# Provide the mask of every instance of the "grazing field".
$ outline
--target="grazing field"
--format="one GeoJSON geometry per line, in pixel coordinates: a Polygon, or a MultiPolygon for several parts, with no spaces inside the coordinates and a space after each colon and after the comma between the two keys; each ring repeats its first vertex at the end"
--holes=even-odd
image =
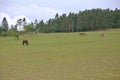
{"type": "Polygon", "coordinates": [[[42,34],[24,35],[20,36],[20,40],[17,40],[13,37],[0,37],[0,80],[120,80],[120,30],[106,30],[108,31],[104,31],[104,37],[99,37],[100,31],[88,32],[86,32],[88,36],[80,36],[79,33],[52,33],[42,34]],[[22,40],[25,39],[29,40],[30,45],[28,46],[23,46],[22,44],[22,40]]]}

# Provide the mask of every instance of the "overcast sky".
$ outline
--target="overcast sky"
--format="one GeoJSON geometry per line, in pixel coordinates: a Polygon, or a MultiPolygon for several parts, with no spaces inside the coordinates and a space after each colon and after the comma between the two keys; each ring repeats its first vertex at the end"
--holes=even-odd
{"type": "Polygon", "coordinates": [[[45,21],[49,19],[49,18],[53,18],[54,17],[56,13],[62,14],[64,13],[68,14],[70,12],[78,13],[78,12],[86,9],[99,8],[106,9],[108,8],[113,9],[117,8],[120,9],[120,0],[0,0],[0,22],[2,21],[3,17],[6,17],[8,21],[9,24],[15,24],[17,19],[25,17],[29,23],[29,21],[34,21],[36,19],[41,20],[43,19],[45,21]]]}

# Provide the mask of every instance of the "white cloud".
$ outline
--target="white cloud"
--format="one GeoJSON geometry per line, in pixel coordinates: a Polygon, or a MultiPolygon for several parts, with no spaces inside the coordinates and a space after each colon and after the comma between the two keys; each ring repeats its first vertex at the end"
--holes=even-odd
{"type": "Polygon", "coordinates": [[[56,13],[63,14],[61,12],[49,6],[47,7],[42,7],[38,6],[35,4],[30,4],[32,5],[24,6],[24,10],[27,10],[23,13],[27,14],[26,13],[28,14],[29,13],[30,17],[31,15],[35,17],[34,18],[42,19],[47,20],[50,18],[53,18],[54,17],[56,13]],[[28,11],[28,12],[27,12],[27,11],[28,11]]]}
{"type": "Polygon", "coordinates": [[[63,14],[61,12],[57,10],[52,7],[48,6],[44,7],[39,6],[35,4],[30,4],[28,5],[22,5],[24,6],[19,5],[15,5],[11,7],[10,7],[7,9],[5,10],[12,16],[16,16],[23,15],[31,19],[32,21],[36,19],[40,20],[44,19],[42,20],[46,21],[50,18],[53,18],[54,17],[56,13],[63,14]]]}

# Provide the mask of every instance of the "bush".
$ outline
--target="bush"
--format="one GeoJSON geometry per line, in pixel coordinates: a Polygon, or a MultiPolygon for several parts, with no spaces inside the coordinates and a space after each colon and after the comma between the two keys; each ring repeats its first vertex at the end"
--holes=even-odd
{"type": "Polygon", "coordinates": [[[2,32],[0,36],[3,37],[7,37],[9,35],[5,32],[2,32]]]}

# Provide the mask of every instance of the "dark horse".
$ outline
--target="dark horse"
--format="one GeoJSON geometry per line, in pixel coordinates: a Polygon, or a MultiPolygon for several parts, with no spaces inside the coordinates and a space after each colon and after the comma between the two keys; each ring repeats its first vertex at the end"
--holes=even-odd
{"type": "Polygon", "coordinates": [[[24,47],[24,43],[25,45],[29,45],[29,44],[28,40],[23,40],[22,43],[24,47]]]}

